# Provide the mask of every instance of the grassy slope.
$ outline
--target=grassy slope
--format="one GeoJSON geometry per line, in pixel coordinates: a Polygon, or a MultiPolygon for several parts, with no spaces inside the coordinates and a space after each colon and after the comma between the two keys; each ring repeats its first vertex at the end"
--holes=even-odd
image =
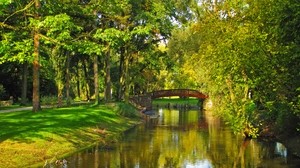
{"type": "Polygon", "coordinates": [[[30,111],[26,111],[0,114],[0,167],[19,167],[30,166],[37,163],[42,163],[46,161],[54,161],[61,156],[72,153],[78,150],[99,142],[103,144],[114,142],[117,140],[120,133],[131,127],[139,121],[119,116],[116,112],[116,105],[105,106],[105,105],[91,107],[89,106],[83,106],[66,108],[52,109],[46,109],[39,113],[33,113],[30,111]]]}

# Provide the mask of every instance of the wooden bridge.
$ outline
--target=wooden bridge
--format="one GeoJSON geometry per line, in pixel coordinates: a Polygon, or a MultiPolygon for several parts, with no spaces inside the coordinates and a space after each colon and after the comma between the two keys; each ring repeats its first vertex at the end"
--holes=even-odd
{"type": "Polygon", "coordinates": [[[132,96],[130,99],[130,102],[136,106],[138,107],[150,109],[152,108],[152,100],[157,98],[164,97],[178,96],[181,97],[194,97],[200,99],[204,99],[208,98],[208,96],[196,90],[186,89],[171,89],[169,90],[161,90],[148,93],[141,95],[132,96]]]}

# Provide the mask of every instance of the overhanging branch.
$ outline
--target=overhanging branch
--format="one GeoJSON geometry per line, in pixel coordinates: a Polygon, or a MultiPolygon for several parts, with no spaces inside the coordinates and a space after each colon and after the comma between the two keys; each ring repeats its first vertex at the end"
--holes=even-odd
{"type": "Polygon", "coordinates": [[[52,42],[56,44],[63,45],[65,45],[65,43],[62,43],[52,38],[46,36],[42,34],[38,34],[40,37],[44,39],[52,42]]]}
{"type": "Polygon", "coordinates": [[[0,27],[2,28],[6,28],[14,30],[16,30],[16,28],[10,25],[3,23],[5,22],[0,22],[0,27]]]}
{"type": "Polygon", "coordinates": [[[34,3],[34,1],[31,1],[30,3],[26,5],[23,9],[17,11],[8,16],[3,22],[4,25],[6,21],[10,18],[16,14],[26,10],[31,7],[34,3]]]}

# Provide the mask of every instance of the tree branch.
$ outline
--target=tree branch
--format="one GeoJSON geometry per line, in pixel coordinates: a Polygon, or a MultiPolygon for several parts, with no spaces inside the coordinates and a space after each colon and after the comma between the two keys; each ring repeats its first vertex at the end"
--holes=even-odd
{"type": "Polygon", "coordinates": [[[23,9],[17,11],[8,16],[2,23],[4,24],[7,20],[16,14],[26,10],[31,7],[34,3],[34,1],[31,1],[30,3],[26,5],[23,9]]]}
{"type": "Polygon", "coordinates": [[[7,24],[3,23],[5,22],[0,22],[0,27],[7,28],[9,29],[16,30],[16,28],[7,24]]]}
{"type": "Polygon", "coordinates": [[[52,42],[56,44],[63,45],[65,44],[63,43],[62,43],[52,38],[46,36],[42,34],[39,34],[40,37],[47,40],[52,42]]]}

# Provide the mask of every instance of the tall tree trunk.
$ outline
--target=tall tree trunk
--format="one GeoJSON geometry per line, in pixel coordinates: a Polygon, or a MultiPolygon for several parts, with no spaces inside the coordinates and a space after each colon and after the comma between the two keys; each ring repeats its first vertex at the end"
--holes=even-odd
{"type": "Polygon", "coordinates": [[[118,99],[121,100],[125,100],[125,102],[127,102],[129,98],[129,90],[128,73],[128,68],[129,64],[127,52],[125,47],[124,46],[121,50],[120,64],[119,71],[120,77],[119,82],[118,99]]]}
{"type": "Polygon", "coordinates": [[[66,91],[66,101],[68,107],[71,103],[70,96],[70,63],[71,59],[70,56],[70,52],[66,52],[67,56],[66,67],[66,85],[65,83],[66,91]]]}
{"type": "Polygon", "coordinates": [[[58,92],[57,99],[58,97],[57,107],[62,107],[63,103],[63,99],[62,101],[63,97],[63,91],[64,85],[62,80],[60,79],[58,79],[56,80],[58,92]]]}
{"type": "Polygon", "coordinates": [[[80,78],[78,64],[76,66],[76,74],[77,80],[76,84],[77,90],[77,97],[80,98],[81,98],[81,93],[80,89],[81,91],[80,86],[80,78]]]}
{"type": "MultiPolygon", "coordinates": [[[[34,31],[34,49],[33,58],[34,56],[33,65],[33,96],[32,100],[33,106],[32,112],[37,112],[41,110],[40,101],[40,90],[39,71],[40,67],[39,60],[39,32],[38,28],[35,28],[34,31]]],[[[36,11],[35,18],[38,19],[39,19],[39,13],[38,11],[40,7],[40,2],[39,0],[35,0],[35,5],[36,11]]]]}
{"type": "Polygon", "coordinates": [[[110,50],[106,53],[105,58],[105,100],[106,102],[110,102],[112,98],[111,89],[111,83],[110,68],[110,56],[111,52],[110,54],[111,51],[110,50]]]}
{"type": "Polygon", "coordinates": [[[232,78],[229,74],[228,78],[225,79],[226,84],[229,92],[231,102],[230,100],[231,105],[232,104],[235,111],[239,111],[238,110],[236,99],[235,93],[233,88],[232,79],[232,78]]]}
{"type": "Polygon", "coordinates": [[[246,83],[248,83],[247,80],[248,82],[248,77],[244,69],[240,72],[242,72],[242,74],[244,81],[245,84],[244,88],[245,86],[244,91],[244,98],[243,96],[244,100],[245,101],[247,101],[245,100],[250,99],[249,94],[249,85],[246,83]]]}
{"type": "Polygon", "coordinates": [[[27,81],[28,73],[28,65],[26,61],[23,65],[23,69],[22,80],[22,90],[21,101],[21,105],[26,105],[27,101],[27,83],[28,79],[27,81]]]}
{"type": "Polygon", "coordinates": [[[95,90],[94,88],[95,92],[95,103],[97,106],[100,102],[98,101],[100,101],[99,96],[99,80],[98,65],[98,55],[95,54],[94,59],[94,67],[93,65],[94,69],[94,86],[95,90]]]}
{"type": "Polygon", "coordinates": [[[57,47],[53,50],[52,54],[53,58],[53,68],[55,69],[56,73],[55,80],[57,87],[58,94],[57,95],[57,99],[58,99],[57,103],[57,107],[62,107],[63,105],[63,90],[65,86],[65,82],[64,78],[65,74],[64,66],[65,68],[64,52],[62,48],[61,47],[57,47]]]}
{"type": "Polygon", "coordinates": [[[125,102],[128,102],[129,98],[129,94],[130,90],[129,88],[129,84],[128,75],[129,77],[128,73],[129,63],[129,59],[126,51],[125,53],[124,70],[125,76],[124,81],[125,79],[124,84],[125,84],[124,89],[124,98],[125,102]]]}
{"type": "Polygon", "coordinates": [[[85,92],[86,90],[86,97],[89,102],[90,100],[90,89],[89,84],[88,71],[86,63],[87,64],[88,64],[86,60],[83,60],[82,63],[83,64],[84,76],[86,84],[85,87],[86,87],[85,92]]]}
{"type": "Polygon", "coordinates": [[[125,60],[125,49],[123,46],[120,51],[120,58],[119,71],[120,77],[119,75],[119,80],[118,95],[118,99],[119,101],[123,99],[124,99],[125,81],[125,73],[124,69],[125,63],[124,64],[125,60]]]}

